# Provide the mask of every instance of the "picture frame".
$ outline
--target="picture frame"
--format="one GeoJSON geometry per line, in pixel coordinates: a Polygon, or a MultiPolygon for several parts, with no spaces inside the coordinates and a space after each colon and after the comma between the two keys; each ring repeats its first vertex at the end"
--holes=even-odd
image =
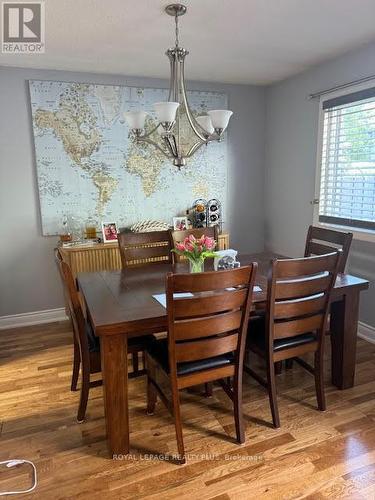
{"type": "Polygon", "coordinates": [[[179,217],[173,217],[173,229],[176,231],[183,231],[188,229],[188,220],[186,216],[183,216],[179,217]]]}
{"type": "Polygon", "coordinates": [[[117,238],[118,233],[117,224],[114,222],[102,222],[102,228],[103,242],[105,243],[109,243],[117,241],[118,237],[117,238]]]}

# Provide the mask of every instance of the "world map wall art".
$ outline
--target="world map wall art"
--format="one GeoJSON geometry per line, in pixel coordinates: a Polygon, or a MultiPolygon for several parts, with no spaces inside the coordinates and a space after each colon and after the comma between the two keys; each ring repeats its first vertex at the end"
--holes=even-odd
{"type": "MultiPolygon", "coordinates": [[[[170,223],[173,216],[183,215],[196,198],[219,198],[226,207],[227,189],[227,151],[226,140],[220,143],[214,142],[201,148],[180,171],[160,152],[147,143],[135,144],[129,136],[129,129],[123,117],[125,111],[144,109],[150,113],[146,123],[146,130],[150,130],[156,123],[152,108],[153,103],[167,100],[168,92],[164,89],[33,80],[29,83],[43,235],[58,235],[63,217],[69,217],[82,227],[88,219],[95,221],[98,227],[103,220],[117,221],[118,227],[127,227],[141,220],[148,219],[160,220],[170,223]]],[[[210,109],[227,109],[227,95],[220,93],[201,91],[190,91],[188,97],[193,113],[199,115],[210,109]]],[[[181,123],[182,135],[190,145],[195,142],[187,125],[186,115],[182,114],[181,123]]]]}

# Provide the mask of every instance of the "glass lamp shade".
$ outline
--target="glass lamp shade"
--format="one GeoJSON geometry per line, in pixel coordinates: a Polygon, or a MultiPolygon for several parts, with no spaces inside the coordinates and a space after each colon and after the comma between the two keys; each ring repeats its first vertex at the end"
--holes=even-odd
{"type": "Polygon", "coordinates": [[[129,112],[125,112],[124,115],[126,121],[131,129],[143,129],[144,127],[145,121],[147,114],[146,112],[142,111],[131,111],[129,112]]]}
{"type": "Polygon", "coordinates": [[[176,112],[180,104],[181,103],[175,102],[171,102],[159,102],[154,104],[153,106],[156,113],[158,122],[161,123],[166,123],[164,122],[170,123],[174,121],[176,116],[176,112]]]}
{"type": "Polygon", "coordinates": [[[230,117],[232,116],[233,112],[228,110],[210,110],[212,111],[208,111],[208,114],[211,119],[212,124],[215,129],[220,129],[224,130],[227,128],[229,121],[230,117]]]}
{"type": "Polygon", "coordinates": [[[196,119],[196,120],[201,127],[210,135],[214,132],[214,128],[212,124],[212,122],[210,116],[205,115],[203,116],[198,116],[196,119]]]}

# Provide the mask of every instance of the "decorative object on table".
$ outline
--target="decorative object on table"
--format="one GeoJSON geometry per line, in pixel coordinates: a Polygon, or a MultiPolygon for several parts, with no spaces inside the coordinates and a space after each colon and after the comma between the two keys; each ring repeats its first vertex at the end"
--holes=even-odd
{"type": "Polygon", "coordinates": [[[186,160],[196,153],[202,146],[213,141],[221,142],[233,111],[225,110],[213,110],[202,116],[195,117],[190,108],[186,92],[184,78],[184,61],[188,51],[179,46],[178,18],[186,13],[186,6],[179,4],[170,4],[165,9],[166,13],[175,18],[176,32],[175,47],[167,50],[166,54],[170,61],[171,76],[169,97],[167,102],[158,102],[154,104],[154,108],[158,122],[155,128],[148,133],[144,130],[147,113],[143,111],[135,110],[125,113],[125,117],[131,129],[136,143],[147,143],[152,145],[165,156],[173,161],[174,165],[179,169],[186,164],[186,160]],[[183,115],[187,116],[189,129],[186,134],[193,136],[196,142],[183,147],[188,142],[187,137],[183,137],[181,131],[185,129],[179,125],[183,115]],[[156,130],[159,132],[159,138],[151,137],[156,130]]]}
{"type": "Polygon", "coordinates": [[[173,217],[173,229],[177,231],[184,231],[188,229],[188,220],[186,216],[181,216],[183,217],[173,217]]]}
{"type": "Polygon", "coordinates": [[[232,269],[238,267],[240,267],[240,263],[236,259],[238,252],[232,249],[225,250],[220,250],[215,253],[214,266],[214,270],[232,269]]]}
{"type": "Polygon", "coordinates": [[[204,262],[207,257],[216,257],[216,253],[214,250],[216,244],[214,239],[204,235],[197,239],[191,234],[180,243],[176,243],[176,247],[172,251],[187,258],[189,262],[190,273],[204,272],[204,262]]]}
{"type": "Polygon", "coordinates": [[[223,231],[222,230],[222,223],[223,225],[222,216],[222,209],[221,202],[217,199],[212,199],[207,202],[207,226],[213,226],[217,225],[219,228],[219,232],[223,231]]]}
{"type": "Polygon", "coordinates": [[[86,221],[84,233],[84,238],[87,240],[95,240],[97,237],[96,223],[95,222],[93,219],[90,218],[86,221]]]}
{"type": "Polygon", "coordinates": [[[103,242],[105,243],[117,241],[118,235],[117,237],[118,232],[117,227],[115,222],[103,222],[102,225],[103,242]]]}
{"type": "Polygon", "coordinates": [[[207,201],[204,199],[198,199],[194,201],[192,209],[192,214],[191,221],[194,228],[199,228],[206,227],[207,225],[207,213],[206,215],[207,208],[207,201]]]}
{"type": "Polygon", "coordinates": [[[139,233],[146,232],[160,231],[164,231],[169,230],[170,226],[169,224],[162,221],[152,220],[145,220],[139,222],[132,225],[130,229],[133,232],[139,233]]]}

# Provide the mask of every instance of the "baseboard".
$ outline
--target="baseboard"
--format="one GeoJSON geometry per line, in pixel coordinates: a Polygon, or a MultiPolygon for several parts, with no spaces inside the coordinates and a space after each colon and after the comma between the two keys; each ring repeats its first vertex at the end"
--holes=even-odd
{"type": "Polygon", "coordinates": [[[65,308],[57,308],[48,310],[25,313],[13,315],[4,316],[0,317],[0,330],[15,328],[26,326],[36,325],[45,323],[49,323],[61,321],[68,319],[66,315],[65,308]]]}
{"type": "Polygon", "coordinates": [[[375,327],[372,326],[362,322],[358,322],[358,336],[363,339],[371,343],[375,343],[375,327]]]}

